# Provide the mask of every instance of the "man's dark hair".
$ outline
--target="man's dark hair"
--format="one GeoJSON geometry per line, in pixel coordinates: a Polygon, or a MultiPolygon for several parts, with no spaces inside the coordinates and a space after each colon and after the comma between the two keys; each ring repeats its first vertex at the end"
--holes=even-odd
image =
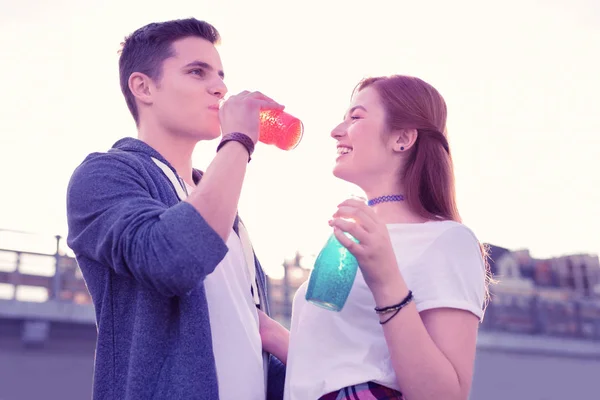
{"type": "Polygon", "coordinates": [[[174,55],[172,45],[175,41],[188,37],[198,37],[217,45],[220,41],[220,36],[215,27],[208,23],[194,18],[181,19],[149,24],[137,30],[127,37],[121,45],[119,64],[120,86],[130,111],[136,123],[139,124],[139,114],[134,95],[129,88],[128,81],[132,73],[137,72],[143,73],[156,82],[161,78],[163,61],[174,55]]]}

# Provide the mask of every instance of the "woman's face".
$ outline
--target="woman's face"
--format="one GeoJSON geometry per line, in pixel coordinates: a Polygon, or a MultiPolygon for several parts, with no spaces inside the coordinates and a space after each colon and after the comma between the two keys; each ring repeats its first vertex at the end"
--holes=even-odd
{"type": "Polygon", "coordinates": [[[368,87],[356,93],[346,114],[343,121],[333,129],[331,135],[337,142],[337,158],[333,172],[336,177],[358,185],[364,190],[374,181],[382,179],[384,175],[389,175],[395,168],[394,152],[388,144],[392,136],[387,135],[386,118],[385,110],[376,89],[372,87],[368,87]]]}

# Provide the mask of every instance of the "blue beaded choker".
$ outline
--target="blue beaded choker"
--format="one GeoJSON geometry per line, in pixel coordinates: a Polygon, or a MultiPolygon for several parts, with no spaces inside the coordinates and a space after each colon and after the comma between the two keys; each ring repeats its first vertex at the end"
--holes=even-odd
{"type": "Polygon", "coordinates": [[[384,196],[376,197],[376,198],[369,200],[368,201],[368,206],[372,206],[380,203],[387,202],[400,202],[405,200],[405,197],[402,195],[386,195],[384,196]]]}

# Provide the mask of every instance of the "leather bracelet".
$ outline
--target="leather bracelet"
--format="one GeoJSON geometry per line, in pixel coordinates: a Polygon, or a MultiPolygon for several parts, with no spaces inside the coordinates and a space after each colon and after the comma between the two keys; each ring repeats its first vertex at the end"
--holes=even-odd
{"type": "Polygon", "coordinates": [[[248,162],[250,162],[254,149],[254,143],[251,138],[247,135],[239,132],[233,132],[223,136],[216,150],[218,152],[227,142],[234,141],[241,143],[246,149],[248,153],[248,162]]]}

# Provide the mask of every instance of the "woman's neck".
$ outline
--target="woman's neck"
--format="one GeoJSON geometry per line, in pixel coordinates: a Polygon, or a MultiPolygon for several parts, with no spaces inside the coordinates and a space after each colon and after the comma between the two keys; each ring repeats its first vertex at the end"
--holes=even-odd
{"type": "Polygon", "coordinates": [[[384,202],[371,206],[374,211],[381,220],[383,222],[387,224],[396,223],[423,223],[429,221],[429,219],[425,218],[414,212],[405,201],[384,202]]]}

